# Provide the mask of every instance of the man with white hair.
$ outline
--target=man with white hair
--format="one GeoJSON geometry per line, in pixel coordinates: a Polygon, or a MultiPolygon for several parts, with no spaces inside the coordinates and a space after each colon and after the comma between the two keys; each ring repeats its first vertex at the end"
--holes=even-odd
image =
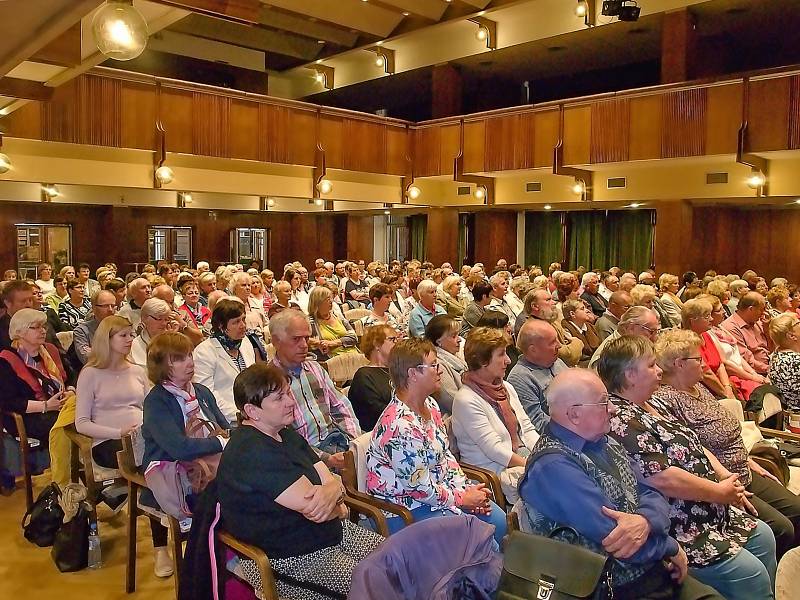
{"type": "Polygon", "coordinates": [[[615,275],[609,272],[608,272],[603,275],[599,290],[599,294],[608,302],[612,294],[619,289],[619,278],[615,275]]]}
{"type": "Polygon", "coordinates": [[[311,329],[308,320],[302,312],[294,310],[284,310],[271,319],[269,325],[271,337],[276,353],[272,363],[288,375],[290,392],[295,401],[293,428],[312,446],[318,450],[322,459],[328,467],[337,468],[344,466],[343,452],[348,450],[350,440],[361,434],[360,426],[349,400],[336,387],[325,370],[315,361],[306,359],[309,351],[308,340],[311,335],[311,329]]]}
{"type": "Polygon", "coordinates": [[[569,369],[556,376],[550,386],[547,399],[551,420],[533,450],[518,488],[523,502],[519,509],[521,530],[547,536],[558,527],[568,527],[578,534],[569,541],[597,553],[611,555],[611,584],[614,597],[643,599],[669,597],[677,600],[722,599],[714,590],[688,576],[687,554],[670,534],[670,505],[660,493],[646,484],[640,471],[622,446],[609,438],[610,420],[616,411],[600,378],[593,372],[581,369],[569,369]]]}
{"type": "Polygon", "coordinates": [[[417,287],[417,293],[420,300],[411,311],[409,317],[409,335],[413,337],[424,337],[426,327],[428,323],[435,315],[446,314],[446,310],[435,302],[437,285],[433,280],[426,279],[420,282],[417,287]]]}
{"type": "Polygon", "coordinates": [[[655,277],[653,273],[649,271],[644,271],[639,274],[638,281],[641,284],[653,286],[655,283],[655,277]]]}
{"type": "Polygon", "coordinates": [[[632,273],[627,272],[619,277],[619,289],[623,291],[630,292],[637,283],[636,276],[632,273]]]}
{"type": "Polygon", "coordinates": [[[196,267],[197,275],[198,277],[204,273],[210,271],[210,266],[208,262],[206,261],[201,261],[197,263],[196,267]]]}
{"type": "Polygon", "coordinates": [[[141,308],[145,301],[151,297],[152,291],[151,285],[147,279],[140,277],[131,281],[128,287],[128,301],[117,311],[117,315],[127,318],[132,325],[135,332],[141,322],[141,308]]]}
{"type": "Polygon", "coordinates": [[[582,284],[584,291],[580,298],[589,304],[593,313],[598,317],[603,315],[608,305],[607,301],[599,292],[600,283],[598,274],[594,272],[590,271],[584,274],[582,278],[582,284]]]}
{"type": "Polygon", "coordinates": [[[654,343],[660,330],[660,317],[656,311],[643,306],[633,306],[623,314],[615,331],[603,340],[590,359],[588,366],[594,369],[601,356],[603,351],[608,343],[625,335],[629,335],[645,337],[654,343]]]}

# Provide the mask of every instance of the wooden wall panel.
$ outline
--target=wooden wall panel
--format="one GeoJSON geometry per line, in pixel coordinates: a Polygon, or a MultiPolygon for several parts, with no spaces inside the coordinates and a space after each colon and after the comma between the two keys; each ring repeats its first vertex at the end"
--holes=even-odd
{"type": "Polygon", "coordinates": [[[708,90],[708,105],[705,154],[711,155],[736,153],[737,148],[738,130],[741,124],[742,114],[743,88],[741,84],[728,85],[711,87],[708,90]]]}
{"type": "Polygon", "coordinates": [[[72,143],[77,143],[78,139],[79,105],[79,85],[80,79],[74,79],[56,88],[50,101],[41,103],[42,140],[72,143]]]}
{"type": "Polygon", "coordinates": [[[358,216],[348,215],[347,220],[347,257],[352,260],[357,260],[362,259],[368,262],[373,260],[374,252],[374,216],[358,216]]]}
{"type": "Polygon", "coordinates": [[[656,204],[656,219],[654,253],[654,262],[657,272],[666,272],[680,275],[692,267],[691,249],[693,248],[693,213],[691,205],[687,202],[665,202],[656,204]]]}
{"type": "MultiPolygon", "coordinates": [[[[156,148],[156,142],[155,131],[157,115],[156,111],[157,101],[156,86],[152,85],[123,81],[121,89],[121,116],[120,145],[124,148],[129,148],[151,150],[156,148]]],[[[169,145],[170,139],[167,135],[167,147],[170,151],[169,145]]]]}
{"type": "Polygon", "coordinates": [[[258,130],[259,134],[258,143],[258,160],[267,162],[288,164],[290,160],[290,149],[289,145],[290,131],[290,114],[288,108],[273,105],[260,103],[258,109],[258,130]]]}
{"type": "Polygon", "coordinates": [[[662,109],[663,113],[662,158],[671,158],[691,156],[699,156],[705,154],[705,147],[707,107],[707,89],[702,88],[698,89],[680,90],[666,93],[663,97],[662,109]]]}
{"type": "MultiPolygon", "coordinates": [[[[515,212],[507,211],[487,210],[477,212],[475,218],[475,261],[484,263],[490,270],[499,258],[505,258],[510,263],[516,260],[516,238],[517,216],[515,212]]],[[[455,258],[455,252],[451,255],[455,258]]]]}
{"type": "MultiPolygon", "coordinates": [[[[339,169],[345,168],[345,162],[343,156],[343,123],[341,118],[330,115],[322,115],[320,123],[320,142],[325,151],[326,166],[330,168],[339,169]]],[[[347,152],[350,152],[351,147],[348,143],[347,152]]]]}
{"type": "Polygon", "coordinates": [[[661,158],[661,140],[663,127],[662,118],[662,96],[644,96],[630,99],[630,143],[629,160],[644,160],[661,158]]]}
{"type": "MultiPolygon", "coordinates": [[[[463,167],[465,172],[469,173],[486,172],[486,120],[465,122],[464,127],[464,160],[463,167]]],[[[532,140],[528,141],[532,146],[532,140]]]]}
{"type": "Polygon", "coordinates": [[[783,150],[788,148],[790,84],[790,79],[786,77],[763,80],[750,81],[749,88],[748,134],[749,138],[750,151],[754,152],[770,150],[783,150]]]}
{"type": "Polygon", "coordinates": [[[426,239],[426,259],[437,265],[446,262],[455,262],[458,251],[458,209],[443,207],[441,208],[432,208],[428,210],[426,239]]]}
{"type": "Polygon", "coordinates": [[[193,154],[226,158],[230,157],[229,141],[230,137],[230,116],[231,98],[214,94],[194,92],[192,96],[192,148],[193,154]]]}
{"type": "Polygon", "coordinates": [[[414,171],[416,176],[420,177],[440,175],[441,145],[441,127],[437,126],[418,128],[414,132],[414,136],[415,140],[414,145],[415,149],[414,156],[414,171]]]}
{"type": "Polygon", "coordinates": [[[536,112],[534,116],[534,167],[552,167],[553,163],[553,154],[555,146],[558,142],[560,113],[559,109],[554,109],[545,111],[536,112]]]}
{"type": "Polygon", "coordinates": [[[411,157],[411,152],[409,136],[409,131],[405,127],[401,127],[386,125],[386,173],[393,175],[404,175],[412,169],[409,161],[411,157]]]}
{"type": "Polygon", "coordinates": [[[229,154],[231,158],[251,160],[258,160],[259,149],[259,138],[261,134],[259,130],[259,104],[246,100],[232,99],[230,106],[230,114],[228,144],[229,154]]]}
{"type": "Polygon", "coordinates": [[[592,103],[591,111],[590,163],[623,162],[629,160],[630,142],[630,99],[619,99],[592,103]]]}
{"type": "Polygon", "coordinates": [[[295,110],[291,110],[289,117],[289,162],[296,165],[313,166],[315,162],[316,144],[316,113],[311,111],[295,110]]]}
{"type": "Polygon", "coordinates": [[[460,124],[449,124],[441,127],[440,148],[440,166],[439,175],[453,175],[454,171],[454,161],[461,149],[461,128],[460,124]]]}
{"type": "Polygon", "coordinates": [[[565,107],[564,112],[564,163],[572,165],[582,165],[590,163],[590,140],[592,113],[590,105],[577,107],[565,107]]]}
{"type": "Polygon", "coordinates": [[[493,171],[527,169],[534,167],[534,117],[532,113],[493,117],[485,120],[485,147],[484,162],[486,171],[493,171]]]}
{"type": "Polygon", "coordinates": [[[159,98],[159,118],[163,124],[166,132],[167,148],[168,152],[177,152],[189,154],[193,152],[193,111],[192,92],[173,88],[167,88],[162,86],[159,98]]]}
{"type": "Polygon", "coordinates": [[[790,84],[789,122],[789,149],[800,149],[800,75],[795,75],[791,77],[790,84]]]}
{"type": "Polygon", "coordinates": [[[347,170],[380,173],[385,172],[386,156],[386,131],[384,126],[378,123],[349,119],[343,119],[342,140],[347,140],[347,148],[343,155],[343,168],[347,170]]]}
{"type": "Polygon", "coordinates": [[[43,114],[42,105],[35,102],[31,102],[21,107],[10,115],[3,118],[2,121],[5,131],[5,135],[10,137],[39,140],[42,139],[42,118],[43,114]]]}
{"type": "Polygon", "coordinates": [[[77,105],[79,118],[78,122],[77,143],[113,147],[121,147],[121,127],[122,115],[121,92],[121,80],[86,75],[78,79],[78,96],[80,100],[77,105]]]}

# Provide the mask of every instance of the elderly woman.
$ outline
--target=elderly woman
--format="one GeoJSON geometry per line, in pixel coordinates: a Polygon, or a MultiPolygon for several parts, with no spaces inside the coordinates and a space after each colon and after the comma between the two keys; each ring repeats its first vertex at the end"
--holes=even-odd
{"type": "Polygon", "coordinates": [[[166,301],[156,298],[148,298],[141,307],[141,330],[138,336],[134,339],[129,357],[133,363],[145,368],[147,364],[147,353],[148,345],[154,337],[166,331],[175,331],[178,325],[170,319],[173,311],[166,301]]]}
{"type": "Polygon", "coordinates": [[[465,344],[464,353],[468,370],[462,376],[462,387],[455,395],[452,424],[461,457],[465,463],[488,469],[498,474],[508,503],[513,504],[518,498],[517,484],[523,474],[526,461],[539,436],[521,404],[514,388],[503,380],[506,368],[510,361],[506,353],[506,348],[511,342],[509,336],[500,330],[483,327],[479,327],[470,331],[465,344]]]}
{"type": "Polygon", "coordinates": [[[256,274],[250,274],[251,282],[251,299],[256,302],[252,302],[253,306],[263,314],[265,318],[268,313],[269,308],[271,304],[271,298],[269,294],[264,291],[264,286],[261,278],[256,271],[256,274]]]}
{"type": "MultiPolygon", "coordinates": [[[[24,308],[14,313],[9,322],[9,335],[12,347],[0,352],[0,408],[6,413],[16,413],[22,415],[27,435],[45,444],[66,398],[66,374],[57,348],[46,341],[46,316],[44,312],[28,308],[24,308]]],[[[6,430],[13,435],[17,434],[15,422],[10,416],[5,416],[3,423],[6,430]]]]}
{"type": "Polygon", "coordinates": [[[290,284],[290,294],[289,301],[299,307],[305,312],[308,313],[309,294],[305,290],[302,285],[302,278],[300,272],[292,268],[290,268],[285,271],[283,280],[290,284]]]}
{"type": "Polygon", "coordinates": [[[415,337],[423,337],[428,322],[436,315],[445,314],[445,310],[435,302],[437,285],[434,281],[427,279],[420,282],[417,286],[416,291],[419,300],[411,311],[409,318],[409,335],[415,337]]]}
{"type": "Polygon", "coordinates": [[[369,364],[361,367],[357,370],[348,391],[348,396],[363,431],[372,431],[381,413],[391,400],[392,394],[391,384],[388,367],[388,358],[391,350],[400,337],[395,329],[385,324],[379,324],[367,328],[361,338],[360,347],[362,353],[370,360],[369,364]]]}
{"type": "Polygon", "coordinates": [[[751,379],[743,379],[729,374],[721,354],[710,333],[713,321],[712,312],[713,307],[711,301],[699,297],[686,302],[682,310],[682,329],[691,330],[703,339],[700,350],[703,361],[704,371],[704,384],[719,398],[734,398],[747,400],[754,389],[761,384],[751,379]]]}
{"type": "Polygon", "coordinates": [[[564,318],[561,322],[562,327],[574,338],[580,339],[583,343],[582,357],[578,364],[581,366],[587,366],[590,359],[601,343],[600,335],[592,322],[593,315],[582,299],[570,299],[562,303],[562,311],[564,318]]]}
{"type": "MultiPolygon", "coordinates": [[[[242,426],[232,433],[219,466],[217,477],[219,501],[226,530],[240,540],[260,548],[267,554],[276,577],[280,598],[316,599],[347,596],[354,567],[382,542],[383,537],[352,524],[343,503],[344,493],[340,479],[331,473],[314,450],[292,427],[295,404],[285,374],[275,366],[262,363],[250,367],[237,376],[234,386],[234,401],[243,418],[242,426]],[[312,591],[302,584],[311,584],[316,591],[312,591]]],[[[244,575],[257,589],[261,589],[259,569],[252,561],[243,561],[244,575]]]]}
{"type": "Polygon", "coordinates": [[[774,535],[766,524],[750,517],[738,507],[751,508],[744,485],[710,452],[704,449],[696,433],[678,421],[663,418],[651,404],[651,397],[660,385],[661,371],[656,362],[653,344],[643,337],[623,336],[607,344],[596,368],[607,389],[616,414],[612,417],[610,435],[622,444],[638,465],[647,484],[663,493],[670,501],[671,534],[687,552],[690,573],[702,582],[713,587],[728,600],[749,600],[753,598],[772,598],[776,568],[774,535]]]}
{"type": "Polygon", "coordinates": [[[211,315],[211,311],[201,301],[200,291],[196,281],[192,278],[182,279],[179,285],[179,289],[184,301],[177,309],[183,312],[196,329],[203,329],[211,315]]]}
{"type": "Polygon", "coordinates": [[[37,268],[37,274],[38,276],[35,282],[41,291],[44,297],[54,293],[55,289],[54,281],[52,277],[52,268],[50,264],[46,263],[40,263],[37,268]]]}
{"type": "Polygon", "coordinates": [[[265,314],[268,314],[272,303],[273,295],[273,288],[275,280],[274,272],[268,269],[264,269],[260,274],[260,278],[262,283],[264,308],[265,314]]]}
{"type": "Polygon", "coordinates": [[[222,413],[230,423],[236,424],[237,411],[233,398],[233,383],[238,374],[256,362],[255,349],[246,335],[245,308],[240,301],[232,299],[221,299],[214,306],[211,317],[211,336],[196,347],[193,354],[195,382],[203,385],[213,394],[222,413]]]}
{"type": "MultiPolygon", "coordinates": [[[[491,499],[483,484],[471,485],[450,451],[441,413],[431,395],[439,388],[439,366],[433,345],[427,340],[412,338],[397,343],[389,356],[389,369],[395,393],[376,424],[367,453],[367,492],[379,498],[402,505],[410,510],[415,520],[468,512],[495,526],[495,538],[499,543],[505,534],[506,526],[505,514],[491,499]]],[[[389,517],[387,521],[390,531],[395,532],[404,526],[404,521],[399,517],[389,517]]]]}
{"type": "Polygon", "coordinates": [[[392,304],[392,299],[394,295],[394,291],[388,284],[378,283],[369,288],[369,300],[372,307],[370,313],[361,319],[364,328],[380,324],[386,324],[397,330],[399,329],[399,324],[397,319],[389,310],[392,304]]]}
{"type": "Polygon", "coordinates": [[[200,290],[200,302],[207,307],[208,304],[208,295],[217,289],[217,280],[215,274],[208,272],[204,272],[197,278],[198,286],[200,290]]]}
{"type": "Polygon", "coordinates": [[[777,286],[770,289],[766,294],[767,306],[767,311],[770,318],[774,318],[784,313],[791,311],[791,302],[788,289],[785,287],[777,286]]]}
{"type": "Polygon", "coordinates": [[[457,392],[461,387],[461,376],[467,369],[467,365],[459,355],[461,348],[461,341],[458,321],[447,315],[437,315],[431,319],[425,329],[425,339],[429,340],[435,347],[440,370],[440,388],[433,396],[436,400],[441,411],[448,414],[452,413],[453,401],[457,392]]]}
{"type": "Polygon", "coordinates": [[[726,318],[731,316],[732,312],[728,305],[731,300],[730,286],[727,281],[720,279],[715,279],[709,283],[706,289],[707,294],[716,298],[720,301],[725,317],[726,318]]]}
{"type": "Polygon", "coordinates": [[[444,279],[441,285],[441,289],[437,294],[436,301],[446,312],[451,317],[461,320],[465,309],[458,296],[461,288],[460,284],[461,280],[459,276],[455,275],[450,275],[444,279]]]}
{"type": "Polygon", "coordinates": [[[311,337],[309,341],[309,346],[320,361],[350,351],[356,351],[357,338],[349,321],[337,318],[333,313],[333,294],[326,286],[318,286],[312,289],[308,302],[309,320],[311,327],[311,337]]]}
{"type": "Polygon", "coordinates": [[[800,318],[793,314],[783,314],[772,319],[769,326],[769,335],[777,347],[770,357],[768,374],[770,382],[782,392],[786,404],[789,409],[795,411],[800,411],[800,318]]]}
{"type": "Polygon", "coordinates": [[[670,327],[679,327],[681,322],[681,311],[683,303],[678,296],[679,280],[677,276],[667,273],[663,273],[659,279],[659,288],[662,293],[661,298],[661,305],[670,323],[670,327]]]}
{"type": "Polygon", "coordinates": [[[233,275],[230,285],[234,296],[240,299],[245,309],[245,321],[248,332],[252,332],[263,339],[264,331],[267,325],[266,317],[263,311],[263,304],[251,296],[251,276],[244,272],[238,272],[233,275]]]}
{"type": "Polygon", "coordinates": [[[701,383],[703,376],[700,351],[701,339],[693,332],[681,330],[663,332],[655,345],[657,363],[663,371],[661,385],[648,403],[663,417],[677,420],[696,433],[703,446],[712,452],[725,468],[739,476],[738,480],[752,495],[750,501],[757,511],[758,516],[770,526],[776,538],[776,554],[778,562],[786,551],[798,544],[800,531],[796,527],[800,522],[800,499],[790,492],[771,475],[748,456],[742,436],[742,430],[739,421],[715,399],[701,383]]]}
{"type": "Polygon", "coordinates": [[[73,328],[86,318],[91,309],[91,304],[89,299],[86,295],[85,285],[80,282],[75,278],[66,282],[66,290],[68,294],[68,298],[60,303],[58,309],[58,314],[60,319],[71,328],[73,328]]]}

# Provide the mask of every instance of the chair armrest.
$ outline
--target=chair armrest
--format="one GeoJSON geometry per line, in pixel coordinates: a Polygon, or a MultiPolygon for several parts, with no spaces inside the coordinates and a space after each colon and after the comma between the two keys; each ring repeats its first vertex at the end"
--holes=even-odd
{"type": "Polygon", "coordinates": [[[220,542],[236,553],[244,556],[256,562],[262,581],[262,590],[263,600],[279,600],[273,572],[266,553],[261,549],[246,543],[240,541],[230,534],[219,529],[216,534],[220,542]]]}
{"type": "Polygon", "coordinates": [[[400,505],[380,499],[352,488],[345,484],[346,494],[352,499],[359,500],[364,503],[373,506],[377,509],[391,513],[402,518],[406,525],[410,525],[414,520],[410,510],[400,505]]]}
{"type": "Polygon", "coordinates": [[[506,499],[501,486],[500,480],[497,474],[487,469],[464,463],[460,463],[462,470],[468,478],[475,480],[486,485],[490,490],[496,503],[504,510],[506,506],[506,499]]]}
{"type": "Polygon", "coordinates": [[[795,433],[791,432],[759,427],[759,429],[764,437],[772,437],[784,440],[793,442],[800,443],[800,434],[795,433]]]}
{"type": "Polygon", "coordinates": [[[389,537],[390,534],[386,517],[378,507],[359,499],[345,495],[344,500],[345,505],[349,508],[351,512],[362,515],[373,520],[376,528],[376,532],[385,537],[389,537]]]}

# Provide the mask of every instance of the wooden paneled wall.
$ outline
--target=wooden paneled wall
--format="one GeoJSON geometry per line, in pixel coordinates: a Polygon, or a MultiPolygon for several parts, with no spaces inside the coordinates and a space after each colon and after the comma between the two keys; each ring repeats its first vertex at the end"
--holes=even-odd
{"type": "Polygon", "coordinates": [[[516,254],[517,212],[507,211],[491,210],[477,213],[475,221],[475,261],[484,263],[488,270],[492,268],[500,258],[505,258],[510,263],[515,262],[516,254]]]}
{"type": "Polygon", "coordinates": [[[447,261],[455,264],[457,260],[458,244],[459,213],[456,208],[430,208],[428,212],[426,239],[426,259],[437,265],[447,261]]]}

